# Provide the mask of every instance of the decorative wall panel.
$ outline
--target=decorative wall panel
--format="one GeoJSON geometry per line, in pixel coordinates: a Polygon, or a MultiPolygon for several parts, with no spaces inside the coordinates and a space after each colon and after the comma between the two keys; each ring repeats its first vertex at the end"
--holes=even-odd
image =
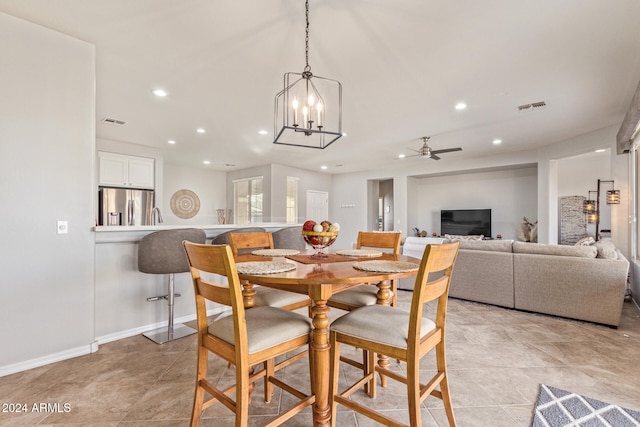
{"type": "Polygon", "coordinates": [[[583,196],[569,196],[560,198],[560,244],[569,245],[575,244],[578,240],[587,235],[587,226],[586,215],[583,211],[583,203],[586,198],[583,196]]]}

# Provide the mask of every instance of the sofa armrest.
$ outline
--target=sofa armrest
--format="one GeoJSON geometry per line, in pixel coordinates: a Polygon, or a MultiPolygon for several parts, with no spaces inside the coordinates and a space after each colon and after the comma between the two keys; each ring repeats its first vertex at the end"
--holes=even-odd
{"type": "Polygon", "coordinates": [[[428,244],[442,244],[445,240],[444,238],[426,237],[407,237],[404,242],[402,249],[402,254],[408,256],[414,257],[415,258],[422,259],[425,249],[428,244]]]}

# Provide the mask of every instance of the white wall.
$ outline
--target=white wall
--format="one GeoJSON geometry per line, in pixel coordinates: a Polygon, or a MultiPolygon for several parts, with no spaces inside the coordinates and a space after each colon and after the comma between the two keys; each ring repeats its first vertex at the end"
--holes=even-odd
{"type": "MultiPolygon", "coordinates": [[[[388,169],[333,175],[332,196],[330,202],[330,217],[341,224],[341,232],[334,245],[335,249],[351,248],[356,239],[358,230],[368,230],[367,214],[368,192],[368,180],[393,179],[394,185],[394,229],[402,232],[404,236],[412,235],[412,230],[420,220],[420,207],[431,202],[431,198],[425,199],[416,196],[420,180],[428,176],[448,175],[452,176],[477,172],[484,169],[513,169],[532,165],[538,159],[538,152],[526,152],[510,153],[486,157],[466,159],[458,161],[448,160],[434,161],[426,159],[410,159],[400,162],[394,162],[393,167],[388,169]]],[[[446,200],[455,200],[457,188],[451,188],[446,195],[446,200]]]]}
{"type": "Polygon", "coordinates": [[[94,260],[92,228],[95,224],[96,193],[94,188],[95,136],[95,53],[92,45],[10,16],[0,12],[0,58],[0,183],[0,199],[4,202],[0,214],[0,233],[3,243],[0,252],[0,293],[0,333],[2,349],[0,353],[0,375],[90,351],[94,336],[94,291],[93,286],[94,260]],[[68,234],[56,234],[58,220],[68,220],[68,234]]]}
{"type": "MultiPolygon", "coordinates": [[[[593,152],[558,160],[558,198],[569,196],[582,196],[595,200],[597,196],[596,192],[589,195],[589,191],[597,191],[597,179],[610,180],[611,172],[611,150],[608,149],[600,153],[593,152]]],[[[619,207],[617,205],[606,205],[606,191],[612,188],[610,183],[603,183],[601,186],[600,209],[600,230],[605,229],[611,229],[611,212],[619,207]]],[[[587,224],[587,234],[595,238],[595,223],[591,224],[587,224]]]]}
{"type": "Polygon", "coordinates": [[[537,220],[537,167],[521,168],[421,178],[417,180],[417,191],[414,195],[417,199],[418,207],[416,227],[429,233],[436,232],[440,236],[440,210],[445,209],[492,209],[492,237],[501,234],[504,239],[516,239],[516,232],[524,216],[533,222],[537,220]]]}
{"type": "Polygon", "coordinates": [[[298,178],[298,192],[297,196],[298,206],[298,223],[302,223],[307,219],[306,208],[306,196],[308,190],[330,192],[332,179],[331,175],[324,173],[295,168],[283,165],[271,164],[271,221],[278,222],[286,222],[286,193],[287,177],[293,177],[298,178]]]}
{"type": "Polygon", "coordinates": [[[226,172],[184,167],[165,163],[163,180],[164,186],[164,201],[161,206],[161,210],[165,225],[199,225],[218,224],[216,209],[227,209],[226,190],[226,172]],[[200,201],[200,210],[194,217],[186,219],[177,217],[171,210],[171,198],[174,193],[183,189],[191,190],[197,195],[200,201]]]}

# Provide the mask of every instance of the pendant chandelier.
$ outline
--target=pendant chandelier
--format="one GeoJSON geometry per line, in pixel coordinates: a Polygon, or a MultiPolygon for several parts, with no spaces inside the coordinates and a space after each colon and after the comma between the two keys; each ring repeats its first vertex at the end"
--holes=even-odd
{"type": "Polygon", "coordinates": [[[278,144],[320,149],[324,149],[342,136],[342,86],[339,81],[312,75],[309,63],[309,0],[305,2],[306,12],[306,24],[305,51],[306,65],[302,73],[284,73],[284,89],[275,96],[274,144],[278,144]]]}

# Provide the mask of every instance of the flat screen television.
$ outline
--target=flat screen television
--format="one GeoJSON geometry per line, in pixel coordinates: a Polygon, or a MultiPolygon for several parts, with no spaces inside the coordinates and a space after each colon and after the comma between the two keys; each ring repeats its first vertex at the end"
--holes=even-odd
{"type": "Polygon", "coordinates": [[[441,210],[441,234],[462,235],[483,235],[486,237],[491,237],[491,209],[465,209],[461,210],[441,210]]]}

